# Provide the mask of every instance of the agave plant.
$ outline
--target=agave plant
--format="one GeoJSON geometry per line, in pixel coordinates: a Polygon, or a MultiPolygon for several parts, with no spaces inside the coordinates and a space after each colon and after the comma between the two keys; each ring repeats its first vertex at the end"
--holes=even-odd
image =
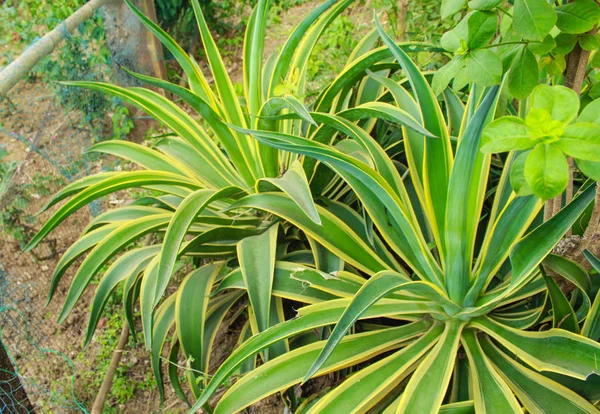
{"type": "MultiPolygon", "coordinates": [[[[93,146],[89,151],[115,155],[139,166],[133,171],[102,173],[84,178],[67,186],[48,202],[45,211],[66,199],[25,248],[30,250],[63,221],[89,202],[113,192],[133,188],[149,189],[152,194],[121,208],[110,210],[93,219],[76,242],[64,254],[57,265],[51,283],[50,300],[67,269],[81,256],[89,252],[74,277],[58,321],[64,321],[96,274],[101,274],[106,264],[111,264],[101,277],[93,303],[85,343],[90,342],[106,301],[117,286],[123,283],[123,305],[131,329],[135,327],[134,310],[139,297],[145,343],[153,352],[153,367],[159,380],[161,351],[173,322],[178,326],[172,345],[171,358],[176,360],[179,347],[195,372],[207,372],[212,340],[229,309],[244,295],[241,291],[199,300],[218,286],[229,260],[239,259],[245,278],[256,254],[271,260],[275,252],[260,245],[253,251],[246,247],[265,242],[272,247],[277,239],[287,247],[279,249],[279,257],[287,261],[277,265],[278,269],[297,259],[306,264],[304,248],[288,225],[281,231],[272,218],[243,211],[224,211],[239,196],[269,189],[285,192],[304,213],[318,222],[306,177],[297,156],[281,152],[247,137],[232,127],[251,128],[299,133],[313,121],[301,101],[281,88],[281,84],[291,85],[301,96],[304,86],[308,56],[323,31],[350,2],[329,0],[313,10],[295,29],[278,54],[263,65],[264,38],[269,1],[259,1],[250,18],[244,46],[244,96],[238,97],[197,1],[192,2],[213,81],[211,86],[197,63],[166,33],[127,1],[132,11],[160,40],[180,64],[187,78],[187,85],[183,86],[128,71],[132,76],[177,97],[193,110],[192,115],[162,94],[143,87],[124,88],[100,82],[65,82],[70,86],[83,87],[111,94],[138,107],[153,117],[171,132],[159,140],[152,148],[125,141],[106,141],[93,146]],[[170,280],[184,261],[195,263],[176,291],[155,310],[165,293],[170,280]],[[193,269],[206,258],[222,261],[199,269],[193,269]],[[141,243],[142,236],[154,234],[147,244],[141,243]],[[247,237],[251,237],[237,249],[237,243],[247,237]],[[293,250],[300,250],[295,256],[285,258],[293,250]],[[286,119],[286,114],[295,114],[294,119],[286,119]],[[250,238],[266,232],[264,238],[250,238]]],[[[255,294],[251,296],[252,329],[260,331],[279,320],[281,312],[270,312],[270,306],[280,310],[282,301],[268,292],[260,303],[254,303],[255,294]]],[[[197,390],[197,381],[191,376],[192,389],[197,390]]]]}
{"type": "MultiPolygon", "coordinates": [[[[305,339],[285,354],[269,360],[238,380],[219,400],[214,413],[234,413],[267,396],[326,373],[338,372],[340,383],[305,403],[297,412],[330,413],[350,412],[419,413],[448,412],[598,412],[594,405],[600,399],[598,374],[600,357],[599,298],[591,305],[591,276],[572,262],[548,253],[594,199],[593,187],[581,188],[576,198],[548,221],[539,223],[542,201],[532,195],[518,196],[510,186],[509,171],[517,153],[510,152],[498,184],[491,179],[491,155],[480,151],[482,131],[495,117],[501,95],[498,87],[471,91],[465,108],[454,99],[446,99],[447,120],[424,75],[378,25],[378,33],[407,78],[409,85],[373,74],[371,78],[388,89],[374,99],[384,102],[394,99],[396,108],[412,115],[428,134],[403,126],[403,145],[410,174],[404,179],[380,143],[371,122],[353,122],[334,133],[325,123],[318,128],[318,140],[281,132],[243,130],[265,145],[318,160],[344,181],[364,211],[361,230],[360,221],[336,220],[325,207],[317,206],[321,226],[302,215],[286,194],[269,192],[245,196],[230,207],[269,212],[294,225],[345,262],[342,270],[325,272],[299,266],[289,275],[310,289],[336,297],[299,308],[297,316],[248,339],[220,366],[192,409],[204,406],[219,388],[249,357],[283,340],[305,339]],[[549,272],[568,278],[575,287],[568,299],[549,272]],[[489,211],[482,208],[490,192],[494,197],[489,211]],[[321,333],[306,344],[306,336],[316,329],[321,333]],[[457,130],[455,146],[450,130],[457,130]]],[[[354,109],[344,109],[335,115],[315,112],[310,115],[319,123],[328,118],[356,120],[354,109]]],[[[370,113],[369,119],[383,117],[370,113]]]]}
{"type": "MultiPolygon", "coordinates": [[[[350,59],[352,64],[319,96],[315,120],[299,97],[304,95],[308,57],[323,31],[352,0],[329,0],[314,9],[296,28],[277,54],[262,63],[268,0],[259,1],[250,18],[244,44],[244,96],[238,97],[196,0],[193,5],[213,81],[210,85],[199,66],[171,37],[127,2],[130,8],[159,39],[180,64],[187,78],[186,87],[128,71],[134,77],[179,98],[186,107],[181,107],[157,91],[140,87],[124,88],[100,82],[69,82],[65,84],[111,94],[140,108],[170,130],[152,148],[125,141],[106,141],[93,146],[90,151],[111,154],[138,165],[133,171],[99,173],[70,184],[50,200],[46,210],[64,201],[26,247],[29,251],[62,222],[91,201],[116,191],[138,188],[150,190],[149,195],[120,208],[110,210],[93,219],[76,242],[60,257],[51,282],[49,301],[68,268],[87,252],[71,283],[59,320],[64,321],[94,277],[99,276],[85,341],[90,343],[108,297],[122,283],[124,313],[135,335],[135,308],[139,302],[145,345],[152,350],[152,364],[162,398],[163,386],[161,366],[163,347],[170,342],[168,375],[179,396],[187,398],[178,377],[177,364],[181,354],[189,364],[185,375],[194,394],[198,398],[207,378],[213,341],[224,321],[232,322],[249,306],[240,341],[284,320],[283,299],[312,304],[340,297],[339,293],[307,288],[302,280],[290,277],[298,266],[327,272],[343,270],[344,262],[324,248],[319,240],[300,232],[292,223],[308,219],[316,229],[328,227],[338,239],[353,243],[357,233],[382,253],[378,262],[399,266],[392,254],[385,251],[383,240],[365,229],[361,215],[339,200],[350,197],[346,186],[336,176],[316,174],[320,167],[314,160],[268,146],[244,134],[246,128],[305,136],[311,140],[327,140],[336,130],[355,130],[354,120],[378,116],[422,134],[432,135],[408,113],[386,103],[371,102],[383,86],[363,74],[366,67],[383,74],[398,65],[384,61],[391,56],[387,48],[372,49],[377,39],[372,33],[364,39],[350,59]],[[265,193],[284,198],[277,203],[288,211],[292,221],[285,221],[267,212],[235,207],[235,201],[244,195],[265,193]],[[318,213],[310,192],[330,199],[318,213]],[[174,274],[181,269],[185,276],[169,288],[174,274]],[[343,117],[327,114],[329,110],[347,109],[343,117]],[[317,121],[327,126],[316,128],[317,121]]],[[[289,350],[289,341],[282,341],[261,354],[264,362],[289,350]]],[[[356,145],[341,146],[351,153],[357,150],[356,145]]]]}

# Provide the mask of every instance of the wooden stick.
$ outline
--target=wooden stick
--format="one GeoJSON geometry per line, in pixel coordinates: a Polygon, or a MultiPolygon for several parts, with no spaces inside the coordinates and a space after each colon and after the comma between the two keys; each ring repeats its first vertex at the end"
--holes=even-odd
{"type": "Polygon", "coordinates": [[[129,327],[127,321],[124,321],[119,341],[114,351],[112,359],[92,407],[91,414],[101,414],[105,403],[106,398],[111,388],[114,375],[119,364],[125,347],[127,344],[129,337],[129,327]]]}
{"type": "Polygon", "coordinates": [[[5,97],[11,88],[20,80],[44,57],[51,53],[65,37],[93,15],[97,9],[108,2],[108,0],[90,0],[52,30],[27,49],[15,60],[8,65],[0,74],[0,97],[5,97]]]}

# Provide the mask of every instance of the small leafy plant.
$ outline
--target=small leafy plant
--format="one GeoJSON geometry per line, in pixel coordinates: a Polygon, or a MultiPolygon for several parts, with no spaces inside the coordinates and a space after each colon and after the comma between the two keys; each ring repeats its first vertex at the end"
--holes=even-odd
{"type": "MultiPolygon", "coordinates": [[[[452,81],[456,91],[472,82],[484,87],[499,84],[504,74],[507,74],[507,92],[518,99],[523,99],[530,95],[540,80],[551,77],[561,78],[567,67],[567,57],[574,49],[583,50],[586,62],[588,52],[597,50],[600,46],[600,37],[593,29],[600,19],[600,5],[592,0],[578,0],[554,3],[543,0],[518,0],[507,2],[500,0],[443,0],[441,6],[442,19],[457,15],[463,19],[451,30],[446,32],[441,40],[442,47],[452,54],[452,59],[434,75],[433,89],[439,94],[452,81]]],[[[594,69],[586,79],[590,86],[597,83],[594,69]]],[[[572,86],[574,79],[566,76],[565,82],[572,86]]],[[[586,95],[592,91],[587,88],[586,95]]]]}
{"type": "Polygon", "coordinates": [[[529,99],[529,111],[524,120],[514,116],[501,117],[487,126],[484,132],[482,151],[489,153],[497,153],[517,150],[523,152],[516,158],[511,171],[511,184],[518,195],[534,194],[541,199],[550,199],[563,193],[569,181],[569,168],[567,156],[572,156],[583,173],[596,180],[600,179],[600,125],[594,122],[599,120],[598,111],[600,101],[591,102],[578,117],[580,100],[574,91],[563,86],[538,85],[529,99]]]}

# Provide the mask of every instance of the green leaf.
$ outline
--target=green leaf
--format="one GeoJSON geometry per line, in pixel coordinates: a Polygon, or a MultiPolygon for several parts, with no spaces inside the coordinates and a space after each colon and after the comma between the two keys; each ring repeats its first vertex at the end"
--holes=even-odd
{"type": "Polygon", "coordinates": [[[454,57],[451,61],[435,72],[432,83],[432,88],[437,95],[443,92],[451,81],[458,73],[461,70],[466,66],[466,62],[463,56],[459,55],[454,57]]]}
{"type": "Polygon", "coordinates": [[[461,10],[466,4],[468,0],[442,0],[441,9],[441,16],[443,20],[455,14],[461,10]]]}
{"type": "Polygon", "coordinates": [[[522,413],[520,405],[507,385],[484,354],[474,330],[470,329],[463,330],[461,340],[469,360],[471,382],[474,395],[474,399],[476,412],[493,414],[514,413],[522,413]]]}
{"type": "Polygon", "coordinates": [[[532,94],[530,100],[530,109],[542,109],[548,112],[553,120],[560,121],[567,124],[576,118],[579,110],[580,101],[577,93],[570,89],[561,85],[550,86],[545,84],[537,85],[532,94]]]}
{"type": "Polygon", "coordinates": [[[127,5],[136,16],[161,42],[169,51],[183,69],[189,80],[190,89],[196,94],[207,97],[206,93],[211,90],[210,89],[198,67],[194,64],[192,60],[176,41],[171,37],[159,26],[133,5],[130,0],[124,0],[127,5]]]}
{"type": "Polygon", "coordinates": [[[588,93],[589,97],[593,99],[597,99],[600,98],[600,82],[595,82],[589,91],[588,93]]]}
{"type": "MultiPolygon", "coordinates": [[[[130,71],[124,68],[127,73],[148,84],[168,91],[181,98],[187,103],[203,118],[213,131],[242,176],[251,179],[252,175],[249,169],[253,166],[248,165],[241,152],[243,148],[239,145],[236,138],[223,121],[217,110],[210,105],[208,101],[185,88],[162,79],[148,76],[130,71]]],[[[195,170],[202,170],[201,166],[191,163],[195,170]]],[[[181,157],[170,157],[182,162],[181,157]]],[[[175,141],[170,140],[171,144],[175,141]]]]}
{"type": "Polygon", "coordinates": [[[546,274],[542,266],[540,269],[544,278],[552,304],[553,328],[558,328],[575,333],[579,333],[579,328],[577,318],[574,311],[565,295],[553,279],[546,274]]]}
{"type": "Polygon", "coordinates": [[[590,51],[592,51],[596,50],[600,48],[600,36],[597,32],[592,34],[585,34],[579,37],[579,43],[582,49],[590,51]]]}
{"type": "Polygon", "coordinates": [[[262,179],[257,183],[257,187],[262,191],[266,189],[263,183],[268,183],[280,189],[296,202],[296,203],[308,217],[317,224],[322,225],[310,191],[307,178],[301,163],[296,159],[281,178],[266,178],[262,179]]]}
{"type": "Polygon", "coordinates": [[[531,370],[526,368],[498,349],[487,337],[480,342],[486,355],[494,365],[499,374],[510,386],[528,411],[534,413],[562,412],[575,413],[592,413],[597,412],[593,405],[574,392],[547,378],[531,370]]]}
{"type": "Polygon", "coordinates": [[[600,162],[600,125],[592,123],[579,122],[567,126],[559,140],[553,144],[562,150],[566,154],[575,158],[588,161],[600,162]]]}
{"type": "Polygon", "coordinates": [[[238,245],[238,259],[256,320],[259,333],[265,330],[270,326],[269,320],[271,296],[274,275],[275,263],[275,258],[279,225],[275,224],[267,231],[261,235],[249,237],[242,240],[238,245]]]}
{"type": "Polygon", "coordinates": [[[52,299],[60,281],[66,271],[75,261],[79,257],[87,251],[95,246],[103,240],[111,233],[123,223],[112,223],[93,230],[81,237],[69,247],[65,253],[61,257],[57,263],[51,280],[46,305],[48,305],[52,299]]]}
{"type": "Polygon", "coordinates": [[[205,335],[205,330],[210,293],[214,282],[224,263],[217,263],[204,266],[189,273],[181,283],[177,291],[175,306],[175,318],[179,342],[187,358],[191,358],[190,364],[192,368],[202,372],[207,372],[208,368],[207,364],[208,356],[205,352],[207,339],[205,335]]]}
{"type": "MultiPolygon", "coordinates": [[[[306,371],[307,366],[323,348],[327,341],[320,341],[292,351],[261,366],[240,380],[226,392],[215,408],[215,413],[230,413],[239,412],[252,403],[278,391],[286,389],[299,381],[306,371]]],[[[321,375],[338,370],[347,366],[353,366],[391,348],[399,347],[401,343],[405,342],[417,336],[430,326],[430,322],[420,321],[395,328],[383,329],[347,336],[338,345],[327,362],[316,375],[321,375]]]]}
{"type": "Polygon", "coordinates": [[[418,339],[399,351],[361,370],[347,379],[340,385],[329,392],[311,407],[310,413],[315,413],[331,414],[357,411],[362,409],[366,410],[380,400],[407,377],[412,372],[411,367],[435,344],[443,330],[443,324],[436,324],[418,339]]]}
{"type": "MultiPolygon", "coordinates": [[[[576,323],[583,321],[586,317],[592,305],[589,295],[591,288],[591,281],[589,275],[582,266],[571,260],[554,254],[549,254],[544,260],[544,269],[548,268],[574,286],[578,291],[573,295],[573,299],[577,298],[577,302],[570,300],[569,307],[577,305],[575,312],[575,319],[576,323]]],[[[575,326],[571,331],[575,332],[579,332],[579,327],[575,326]]],[[[558,285],[560,280],[554,279],[558,285]]],[[[568,308],[564,307],[566,314],[568,308]]]]}
{"type": "MultiPolygon", "coordinates": [[[[596,293],[596,296],[582,328],[581,333],[583,335],[597,341],[600,339],[600,293],[596,293]]],[[[583,253],[583,255],[596,271],[598,273],[600,273],[600,260],[590,252],[587,248],[583,253]]]]}
{"type": "MultiPolygon", "coordinates": [[[[179,355],[180,345],[176,334],[174,334],[171,339],[171,347],[169,351],[167,372],[168,370],[168,376],[172,386],[176,394],[186,405],[189,409],[190,404],[186,395],[181,385],[178,369],[179,355]]],[[[159,385],[159,391],[161,398],[161,403],[164,403],[164,391],[162,381],[159,385]]]]}
{"type": "MultiPolygon", "coordinates": [[[[380,174],[363,163],[332,148],[314,141],[286,134],[257,131],[251,132],[257,139],[284,150],[312,156],[324,162],[340,175],[353,189],[367,209],[372,220],[379,229],[394,247],[394,251],[402,257],[407,263],[411,263],[414,271],[424,280],[430,281],[439,285],[441,278],[439,267],[434,261],[429,251],[421,247],[425,244],[421,231],[417,231],[415,218],[405,208],[401,198],[394,191],[386,180],[380,174]]],[[[309,234],[322,244],[356,267],[364,267],[365,255],[361,256],[349,257],[346,252],[341,252],[336,243],[325,243],[317,238],[333,230],[324,224],[323,228],[312,230],[309,234]]]]}
{"type": "Polygon", "coordinates": [[[510,257],[513,274],[513,280],[518,280],[529,274],[547,255],[593,200],[594,196],[593,188],[588,188],[570,203],[554,215],[552,219],[548,220],[523,237],[510,253],[510,257]]]}
{"type": "Polygon", "coordinates": [[[543,263],[557,273],[568,280],[584,293],[589,293],[591,289],[592,283],[589,275],[583,267],[577,263],[565,257],[554,254],[550,254],[546,258],[543,263]]]}
{"type": "Polygon", "coordinates": [[[114,230],[99,243],[92,250],[82,263],[73,279],[62,309],[58,319],[61,324],[64,321],[73,308],[87,286],[98,271],[106,263],[118,252],[129,244],[145,235],[166,227],[173,214],[169,213],[165,214],[155,215],[149,218],[145,217],[125,223],[114,230]]]}
{"type": "Polygon", "coordinates": [[[425,129],[440,138],[425,140],[427,168],[423,170],[427,172],[426,182],[429,184],[425,190],[429,193],[427,199],[432,200],[429,207],[433,212],[435,216],[431,226],[434,233],[434,238],[438,238],[438,242],[441,246],[439,234],[443,234],[447,196],[447,185],[452,162],[452,150],[447,125],[440,107],[435,95],[424,76],[403,50],[385,33],[378,20],[376,20],[377,29],[384,43],[389,49],[396,60],[403,67],[421,111],[425,129]]]}
{"type": "Polygon", "coordinates": [[[451,378],[460,341],[461,333],[464,325],[453,319],[446,322],[444,331],[437,344],[418,367],[410,379],[402,395],[397,412],[418,414],[437,412],[441,406],[449,383],[451,378]]]}
{"type": "Polygon", "coordinates": [[[580,114],[578,118],[578,122],[589,122],[594,123],[600,125],[600,99],[596,99],[584,107],[580,114]]]}
{"type": "Polygon", "coordinates": [[[546,69],[549,75],[554,76],[561,76],[566,68],[566,60],[564,55],[557,54],[553,54],[547,58],[542,59],[542,62],[547,61],[546,69]]]}
{"type": "Polygon", "coordinates": [[[191,0],[202,41],[209,65],[220,100],[223,104],[228,122],[241,126],[245,126],[245,122],[241,108],[231,81],[216,44],[210,32],[198,0],[191,0]]]}
{"type": "Polygon", "coordinates": [[[525,150],[533,147],[536,143],[529,135],[525,122],[520,118],[512,116],[505,116],[494,121],[487,125],[483,132],[481,151],[485,153],[498,153],[516,150],[525,150]]]}
{"type": "Polygon", "coordinates": [[[532,194],[532,191],[526,180],[525,175],[525,163],[531,151],[526,151],[518,156],[510,168],[510,182],[513,189],[518,196],[524,196],[532,194]]]}
{"type": "Polygon", "coordinates": [[[147,217],[158,214],[170,213],[170,210],[161,208],[133,205],[127,205],[127,206],[110,210],[107,211],[95,217],[86,227],[82,233],[85,234],[100,227],[107,225],[116,224],[131,220],[134,220],[143,217],[147,217]]]}
{"type": "Polygon", "coordinates": [[[338,322],[330,336],[326,346],[323,349],[306,374],[303,381],[304,383],[313,376],[327,360],[338,344],[350,328],[360,317],[370,307],[387,294],[395,291],[404,290],[414,291],[430,290],[429,294],[443,303],[445,301],[447,306],[451,309],[452,303],[447,298],[445,293],[434,286],[423,282],[413,282],[405,276],[389,271],[384,271],[375,275],[366,283],[361,288],[352,299],[350,304],[338,322]]]}
{"type": "MultiPolygon", "coordinates": [[[[368,102],[340,112],[337,115],[350,120],[368,119],[374,117],[396,123],[400,125],[405,126],[413,131],[430,138],[439,138],[423,127],[420,122],[407,112],[395,106],[381,102],[368,102]]],[[[319,118],[319,114],[314,113],[313,116],[319,118]]]]}
{"type": "MultiPolygon", "coordinates": [[[[510,261],[512,268],[512,276],[508,286],[487,297],[480,298],[477,302],[477,308],[464,310],[461,314],[470,316],[483,315],[490,311],[504,299],[517,291],[529,282],[535,274],[534,270],[555,246],[567,231],[581,215],[594,199],[595,191],[591,186],[581,193],[549,220],[541,224],[525,236],[521,238],[523,230],[528,227],[543,203],[532,197],[516,197],[509,206],[514,205],[515,209],[509,215],[503,214],[501,218],[506,216],[506,221],[497,225],[493,235],[499,232],[501,236],[498,241],[499,246],[506,242],[507,233],[497,231],[505,226],[510,227],[518,220],[523,224],[519,226],[516,235],[512,231],[507,234],[511,237],[517,237],[521,239],[514,239],[507,246],[513,245],[510,255],[510,261]],[[525,207],[529,213],[523,214],[525,207]]],[[[487,248],[494,258],[503,260],[498,262],[492,260],[490,269],[494,269],[496,264],[500,265],[505,258],[505,252],[510,251],[510,247],[500,249],[504,254],[494,254],[496,249],[487,248]]],[[[478,285],[484,279],[480,277],[477,281],[478,285]]],[[[473,291],[478,294],[482,286],[473,291]]]]}
{"type": "Polygon", "coordinates": [[[558,196],[565,190],[568,183],[569,175],[569,170],[568,163],[563,153],[554,145],[540,144],[534,148],[527,158],[524,171],[527,182],[535,195],[541,199],[546,200],[558,196]]]}
{"type": "Polygon", "coordinates": [[[518,99],[524,99],[530,94],[538,83],[539,75],[537,61],[535,56],[529,48],[522,48],[513,63],[508,78],[508,87],[511,94],[518,99]]]}
{"type": "Polygon", "coordinates": [[[253,208],[265,210],[284,218],[300,228],[350,264],[370,273],[388,268],[388,266],[367,243],[355,235],[354,231],[338,218],[321,207],[317,206],[323,226],[320,226],[310,220],[306,216],[291,199],[280,193],[262,193],[243,198],[232,207],[253,208]],[[360,257],[360,261],[353,258],[360,257]]]}
{"type": "Polygon", "coordinates": [[[179,175],[169,173],[153,171],[133,171],[103,176],[102,180],[93,184],[79,192],[71,199],[60,207],[31,240],[24,249],[26,252],[34,248],[44,237],[69,216],[82,207],[94,200],[108,194],[127,188],[139,187],[164,184],[189,188],[198,188],[200,184],[179,175]]]}
{"type": "Polygon", "coordinates": [[[481,86],[492,86],[500,83],[502,72],[502,63],[498,56],[493,51],[486,49],[481,49],[472,52],[467,55],[467,59],[466,70],[471,82],[481,86]]]}
{"type": "Polygon", "coordinates": [[[554,26],[557,20],[556,14],[552,6],[545,0],[515,0],[513,10],[513,25],[518,34],[527,40],[542,41],[550,32],[554,26]]]}
{"type": "Polygon", "coordinates": [[[578,40],[578,37],[574,35],[565,33],[561,33],[555,38],[556,46],[554,52],[561,55],[566,55],[572,51],[578,40]]]}
{"type": "MultiPolygon", "coordinates": [[[[173,217],[165,234],[159,261],[157,277],[153,286],[154,292],[154,297],[150,307],[154,307],[163,294],[172,275],[176,260],[178,259],[181,245],[190,227],[197,217],[210,203],[222,198],[228,198],[244,191],[236,187],[226,187],[218,191],[202,189],[192,193],[180,204],[173,217]]],[[[142,314],[151,311],[143,306],[142,306],[142,314]]]]}
{"type": "Polygon", "coordinates": [[[505,347],[517,357],[538,371],[550,371],[584,380],[590,375],[598,370],[598,360],[600,356],[600,344],[582,336],[560,329],[551,329],[546,331],[536,332],[525,331],[507,327],[486,317],[480,317],[471,322],[472,326],[487,333],[505,347]]]}
{"type": "Polygon", "coordinates": [[[565,125],[566,124],[558,120],[552,119],[550,112],[545,109],[539,108],[531,108],[525,119],[526,126],[531,137],[538,142],[544,142],[548,144],[556,140],[564,131],[565,125]]]}
{"type": "Polygon", "coordinates": [[[61,201],[80,192],[86,188],[103,180],[109,177],[114,176],[119,174],[119,172],[104,172],[84,177],[72,182],[67,185],[54,195],[46,205],[39,211],[35,214],[40,214],[47,210],[61,201]]]}
{"type": "Polygon", "coordinates": [[[478,151],[483,130],[485,126],[493,116],[499,92],[499,87],[492,87],[488,92],[464,129],[456,152],[455,159],[449,182],[448,193],[452,195],[447,202],[445,241],[446,247],[446,262],[445,271],[447,292],[452,300],[457,303],[461,303],[469,287],[469,282],[473,259],[473,253],[481,209],[484,201],[485,193],[482,189],[487,181],[490,157],[478,151]]]}
{"type": "Polygon", "coordinates": [[[491,10],[503,3],[503,0],[471,0],[468,4],[469,8],[476,10],[491,10]]]}
{"type": "Polygon", "coordinates": [[[332,6],[338,1],[335,0],[329,0],[322,3],[313,9],[294,29],[287,39],[278,56],[270,81],[269,88],[269,93],[265,95],[271,98],[274,94],[274,90],[285,78],[289,71],[293,70],[292,59],[296,53],[308,53],[310,46],[306,40],[306,34],[310,32],[310,27],[332,6]]]}
{"type": "Polygon", "coordinates": [[[172,294],[158,307],[156,314],[156,321],[155,328],[152,333],[152,341],[153,345],[151,351],[151,365],[158,387],[161,400],[164,400],[164,387],[162,378],[161,359],[162,351],[169,332],[174,322],[175,316],[175,303],[176,295],[172,294]]]}
{"type": "Polygon", "coordinates": [[[84,343],[86,347],[91,341],[101,314],[114,288],[121,282],[127,278],[139,274],[160,250],[160,245],[144,247],[132,250],[124,254],[112,264],[103,276],[95,291],[94,298],[90,312],[90,316],[84,343]]]}
{"type": "Polygon", "coordinates": [[[594,28],[600,18],[600,6],[593,0],[575,0],[573,1],[556,7],[556,13],[558,17],[556,25],[562,32],[572,34],[579,34],[587,32],[594,28]]]}
{"type": "Polygon", "coordinates": [[[468,23],[468,34],[467,45],[470,50],[474,50],[486,45],[490,42],[496,33],[497,20],[497,16],[494,12],[480,11],[476,11],[469,16],[468,23]]]}
{"type": "MultiPolygon", "coordinates": [[[[275,270],[272,291],[272,295],[287,299],[309,304],[336,299],[342,296],[350,296],[350,293],[343,295],[338,291],[323,288],[312,283],[308,286],[300,275],[308,273],[318,273],[308,268],[304,268],[297,263],[277,261],[275,265],[275,270]]],[[[213,293],[213,295],[226,289],[238,289],[246,291],[247,289],[241,270],[237,268],[224,277],[219,286],[213,293]]],[[[351,288],[355,287],[354,292],[360,288],[348,283],[344,283],[346,287],[351,288]]],[[[319,274],[319,277],[324,277],[319,274]]]]}
{"type": "Polygon", "coordinates": [[[537,42],[528,43],[527,47],[532,53],[539,55],[543,55],[551,51],[555,48],[557,44],[555,40],[551,35],[547,35],[541,43],[537,42]]]}
{"type": "Polygon", "coordinates": [[[461,40],[464,41],[467,36],[467,20],[463,19],[455,29],[445,32],[442,36],[440,40],[440,44],[442,48],[449,52],[455,53],[459,51],[462,47],[461,40]],[[462,34],[458,29],[464,29],[462,34]]]}
{"type": "MultiPolygon", "coordinates": [[[[272,327],[262,333],[253,336],[236,349],[217,370],[198,401],[194,405],[190,411],[194,412],[203,406],[213,394],[234,371],[239,366],[248,358],[273,344],[290,337],[319,327],[333,324],[340,319],[348,303],[346,299],[335,306],[335,301],[329,301],[324,309],[318,309],[312,312],[306,312],[298,317],[272,327]]],[[[362,316],[369,318],[387,315],[391,315],[399,311],[398,304],[403,302],[392,300],[389,304],[375,305],[362,316]]],[[[414,307],[407,312],[414,312],[415,302],[404,302],[408,308],[414,307]]],[[[301,309],[306,311],[307,307],[301,309]]],[[[401,308],[401,312],[405,310],[401,308]]]]}
{"type": "Polygon", "coordinates": [[[261,83],[263,71],[263,60],[266,23],[268,12],[269,2],[265,0],[259,0],[254,8],[250,21],[246,28],[244,43],[243,74],[244,88],[248,110],[250,115],[257,115],[262,105],[262,94],[263,92],[261,83]]]}
{"type": "Polygon", "coordinates": [[[581,171],[584,175],[596,181],[600,181],[600,162],[596,162],[583,160],[576,160],[577,166],[581,171]]]}

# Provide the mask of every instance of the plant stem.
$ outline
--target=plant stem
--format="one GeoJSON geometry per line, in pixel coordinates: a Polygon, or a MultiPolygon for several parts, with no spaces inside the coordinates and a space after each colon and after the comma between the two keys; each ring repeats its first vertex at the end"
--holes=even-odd
{"type": "Polygon", "coordinates": [[[408,0],[398,0],[399,15],[398,16],[398,40],[401,42],[405,40],[406,28],[407,30],[406,20],[408,5],[408,0]]]}
{"type": "Polygon", "coordinates": [[[600,229],[600,182],[596,182],[596,191],[595,202],[591,217],[587,227],[584,234],[584,239],[581,250],[582,252],[588,246],[592,238],[600,229]]]}
{"type": "Polygon", "coordinates": [[[43,58],[51,53],[56,47],[59,44],[82,23],[92,17],[96,10],[109,1],[107,0],[91,0],[83,5],[71,15],[26,50],[16,59],[3,69],[0,75],[0,96],[6,96],[10,89],[20,80],[43,58]]]}
{"type": "Polygon", "coordinates": [[[507,42],[495,43],[491,44],[480,47],[479,49],[485,49],[502,46],[509,45],[523,44],[526,45],[530,43],[540,43],[542,42],[524,41],[509,41],[511,42],[507,42]]]}
{"type": "MultiPolygon", "coordinates": [[[[581,91],[586,72],[590,51],[584,50],[577,43],[574,48],[567,57],[567,65],[564,78],[564,85],[573,90],[579,95],[581,91]]],[[[544,209],[544,220],[547,220],[559,211],[561,206],[562,195],[552,200],[547,200],[544,209]]],[[[567,187],[566,202],[569,203],[572,198],[573,192],[573,160],[569,157],[569,181],[567,187]]],[[[570,229],[568,235],[572,234],[570,229]]]]}
{"type": "MultiPolygon", "coordinates": [[[[572,200],[573,199],[573,195],[574,189],[573,191],[574,173],[574,161],[572,157],[568,157],[569,173],[569,179],[568,184],[566,190],[566,198],[565,205],[569,204],[572,200]]],[[[572,236],[572,230],[570,227],[567,233],[568,237],[572,236]]]]}
{"type": "Polygon", "coordinates": [[[102,414],[106,398],[111,388],[113,378],[122,356],[123,351],[129,339],[129,328],[128,324],[125,320],[124,322],[118,343],[115,349],[109,366],[95,400],[91,412],[93,414],[102,414]]]}
{"type": "Polygon", "coordinates": [[[565,86],[572,89],[578,94],[580,94],[585,75],[590,52],[581,48],[579,44],[576,44],[573,50],[569,53],[568,57],[564,83],[565,86]]]}

